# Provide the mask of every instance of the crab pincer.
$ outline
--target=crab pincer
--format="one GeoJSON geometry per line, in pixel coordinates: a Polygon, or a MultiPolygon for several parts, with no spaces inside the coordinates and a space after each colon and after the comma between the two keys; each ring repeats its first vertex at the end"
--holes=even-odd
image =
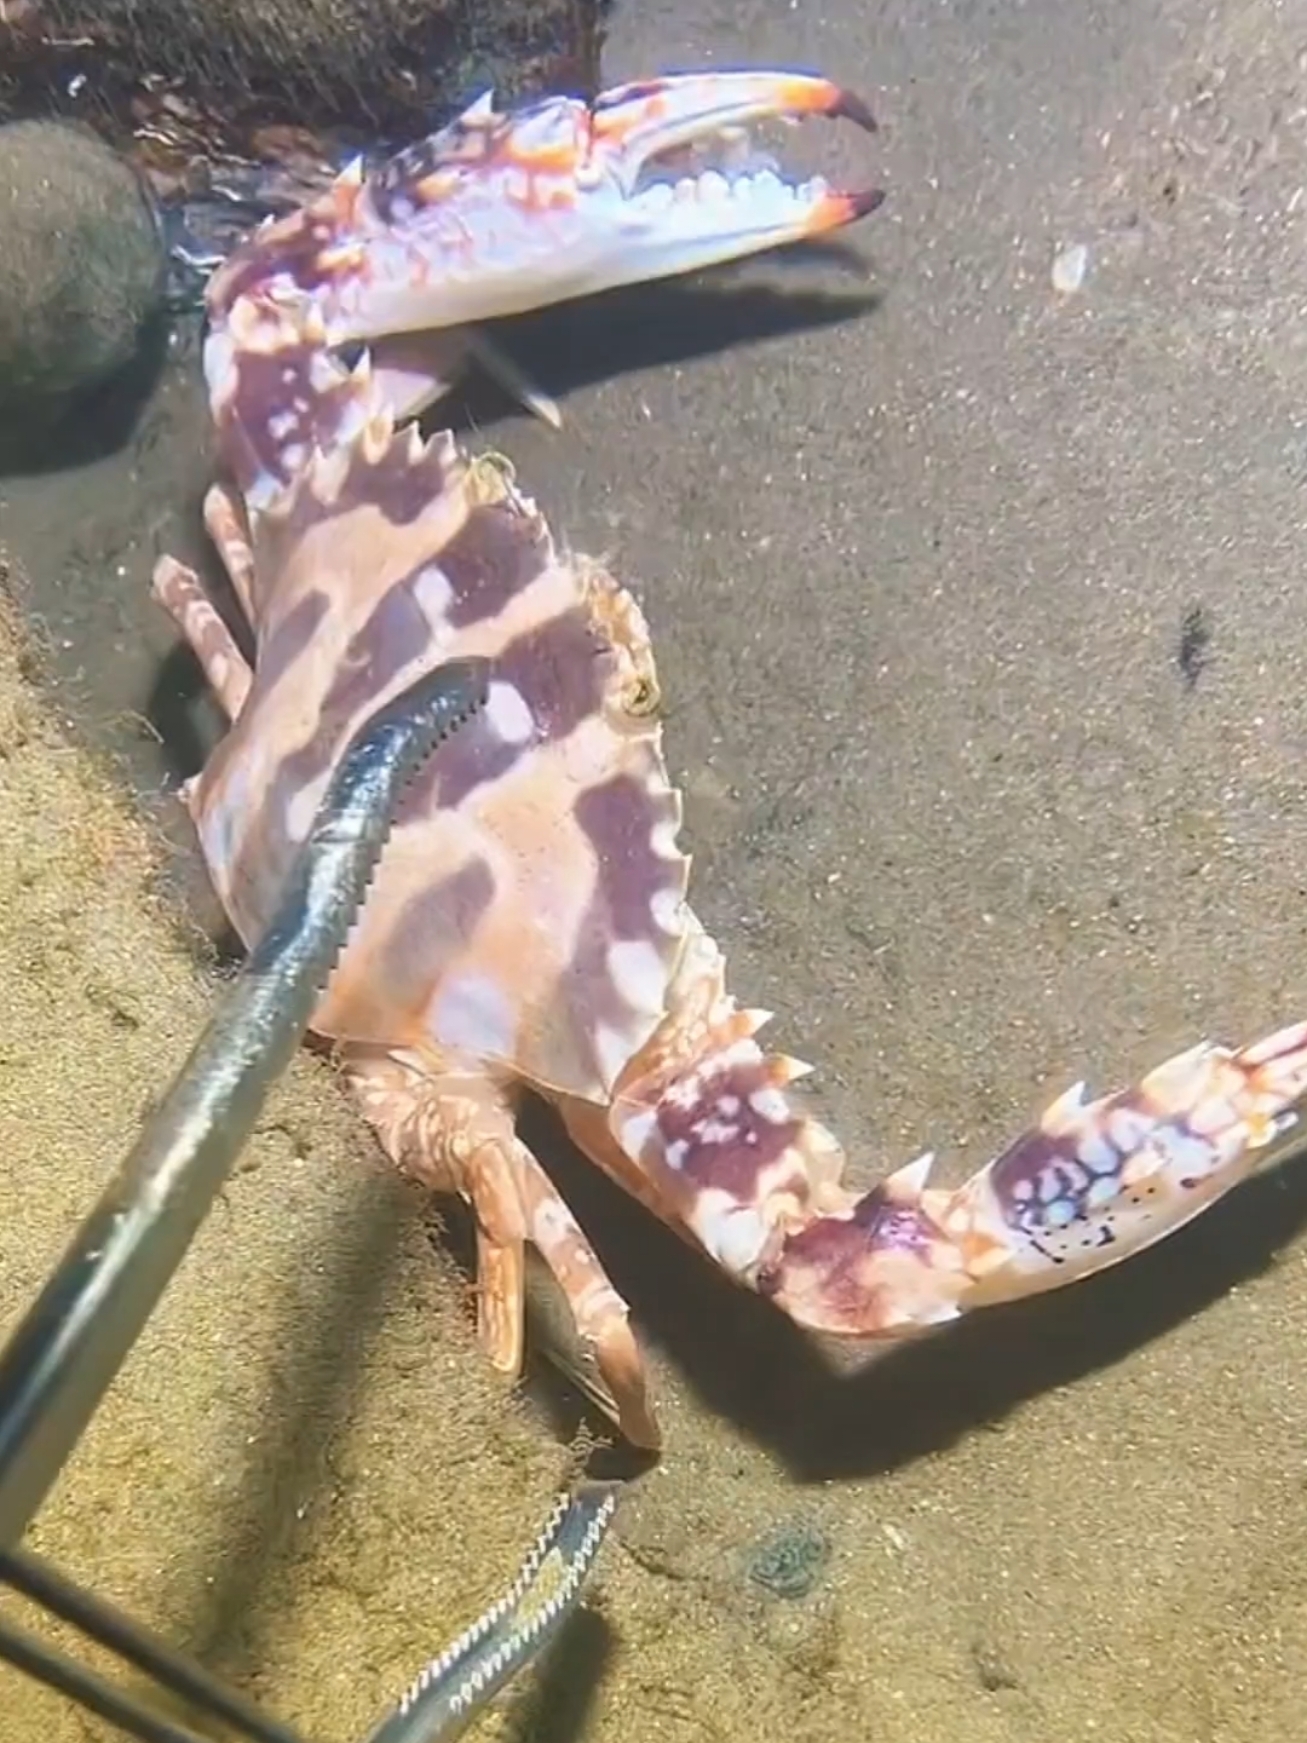
{"type": "Polygon", "coordinates": [[[768,120],[843,119],[872,132],[877,123],[863,100],[828,79],[803,74],[761,71],[672,75],[618,86],[588,102],[564,96],[501,112],[488,92],[443,130],[401,151],[369,173],[356,163],[315,203],[256,232],[213,277],[207,295],[210,317],[223,320],[239,297],[254,292],[306,297],[320,313],[330,345],[484,321],[611,289],[694,271],[836,230],[875,210],[885,198],[882,189],[836,190],[821,176],[793,178],[773,156],[753,149],[749,129],[768,120]]]}

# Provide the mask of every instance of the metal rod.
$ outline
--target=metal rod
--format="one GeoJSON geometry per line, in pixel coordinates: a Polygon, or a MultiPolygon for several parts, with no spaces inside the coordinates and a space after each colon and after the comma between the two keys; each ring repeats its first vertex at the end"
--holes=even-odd
{"type": "Polygon", "coordinates": [[[449,1743],[461,1736],[499,1691],[551,1641],[576,1606],[617,1507],[620,1491],[616,1484],[592,1484],[560,1499],[509,1590],[451,1645],[423,1669],[403,1697],[368,1736],[367,1743],[449,1743]]]}
{"type": "Polygon", "coordinates": [[[36,1680],[75,1701],[143,1743],[214,1743],[213,1739],[174,1722],[162,1718],[94,1672],[10,1622],[0,1619],[0,1657],[36,1680]]]}
{"type": "Polygon", "coordinates": [[[206,1715],[214,1716],[254,1743],[303,1743],[298,1734],[265,1713],[253,1702],[115,1606],[96,1597],[68,1579],[44,1559],[25,1551],[0,1553],[0,1580],[109,1650],[206,1715]]]}
{"type": "Polygon", "coordinates": [[[400,793],[441,739],[483,704],[488,693],[488,663],[479,659],[439,667],[375,714],[339,765],[309,836],[292,866],[278,910],[183,1069],[0,1357],[0,1548],[16,1546],[130,1350],[231,1169],[270,1088],[298,1047],[375,869],[400,793]]]}

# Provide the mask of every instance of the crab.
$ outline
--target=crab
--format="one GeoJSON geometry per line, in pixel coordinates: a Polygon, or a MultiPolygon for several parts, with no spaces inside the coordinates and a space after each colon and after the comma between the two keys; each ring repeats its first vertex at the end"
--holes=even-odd
{"type": "Polygon", "coordinates": [[[1307,1088],[1307,1024],[1236,1050],[1204,1042],[1156,1067],[1133,1088],[1092,1100],[1078,1084],[959,1188],[932,1187],[929,1154],[860,1189],[844,1183],[844,1151],[793,1087],[807,1068],[759,1045],[767,1013],[739,1005],[727,989],[723,954],[690,908],[680,802],[664,763],[657,674],[643,610],[602,564],[562,547],[508,467],[414,423],[471,357],[495,358],[476,323],[572,296],[697,268],[852,223],[881,198],[793,180],[755,154],[744,129],[762,117],[821,115],[873,126],[864,104],[821,77],[762,71],[658,78],[609,91],[590,104],[558,99],[503,114],[488,100],[373,173],[349,170],[316,202],[259,230],[211,280],[204,364],[225,483],[209,491],[204,515],[252,639],[248,658],[193,570],[162,557],[153,588],[197,655],[230,726],[184,795],[221,902],[247,945],[259,937],[331,773],[363,718],[433,664],[467,654],[491,659],[490,703],[429,766],[404,803],[361,918],[312,1019],[386,1150],[406,1174],[469,1203],[475,1218],[479,1337],[497,1369],[516,1377],[523,1358],[525,1254],[534,1246],[559,1282],[619,1427],[637,1445],[657,1447],[660,1431],[627,1309],[572,1212],[516,1128],[524,1096],[552,1102],[581,1152],[721,1269],[814,1333],[864,1344],[922,1334],[978,1307],[1055,1288],[1117,1263],[1177,1228],[1263,1163],[1307,1088]]]}

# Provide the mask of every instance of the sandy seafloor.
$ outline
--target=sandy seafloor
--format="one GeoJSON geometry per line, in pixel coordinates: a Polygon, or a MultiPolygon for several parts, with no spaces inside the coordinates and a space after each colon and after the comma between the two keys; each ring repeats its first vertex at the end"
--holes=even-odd
{"type": "MultiPolygon", "coordinates": [[[[740,995],[778,1010],[777,1043],[818,1062],[815,1096],[846,1139],[857,1179],[934,1147],[956,1178],[1078,1077],[1106,1089],[1204,1034],[1246,1040],[1307,1010],[1307,271],[1307,26],[1291,4],[937,4],[668,3],[620,16],[608,63],[613,76],[716,59],[811,62],[858,84],[887,123],[869,156],[893,196],[842,264],[769,261],[703,285],[578,311],[519,345],[566,403],[561,437],[511,417],[488,428],[572,542],[606,551],[640,590],[655,631],[701,912],[729,948],[740,995]],[[1075,242],[1090,251],[1082,290],[1059,299],[1051,262],[1075,242]],[[584,380],[557,376],[560,335],[585,347],[584,380]],[[863,304],[821,325],[811,294],[863,304]],[[797,300],[784,333],[769,288],[797,300]]],[[[973,1324],[857,1379],[831,1377],[785,1324],[726,1286],[584,1170],[568,1179],[651,1350],[668,1442],[664,1463],[631,1494],[586,1611],[547,1670],[489,1718],[482,1734],[613,1743],[873,1738],[879,1743],[1272,1743],[1299,1736],[1307,1654],[1307,1171],[1290,1169],[1237,1195],[1155,1253],[1096,1283],[973,1324]],[[831,1558],[806,1599],[771,1598],[747,1579],[751,1549],[778,1527],[824,1530],[831,1558]]],[[[275,1097],[248,1156],[40,1522],[38,1545],[257,1690],[316,1739],[357,1736],[425,1655],[497,1591],[567,1468],[567,1428],[497,1390],[472,1343],[460,1278],[319,1068],[305,1059],[275,1097]]],[[[191,360],[181,357],[126,447],[77,469],[4,482],[0,532],[56,664],[55,687],[34,692],[6,645],[0,680],[0,1328],[12,1323],[203,1020],[213,973],[171,902],[175,853],[159,845],[187,675],[145,593],[157,549],[193,550],[205,435],[191,360]],[[138,714],[165,729],[165,759],[138,714]]],[[[0,1673],[4,1743],[104,1734],[0,1673]]],[[[825,157],[865,167],[864,143],[842,135],[825,157]]]]}

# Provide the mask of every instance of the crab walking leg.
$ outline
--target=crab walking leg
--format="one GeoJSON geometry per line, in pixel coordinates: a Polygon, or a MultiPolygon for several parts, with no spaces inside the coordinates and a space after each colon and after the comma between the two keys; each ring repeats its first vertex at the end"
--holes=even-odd
{"type": "MultiPolygon", "coordinates": [[[[248,697],[253,680],[252,671],[196,572],[167,554],[158,560],[152,578],[152,596],[168,611],[194,653],[217,700],[231,722],[235,721],[248,697]]],[[[247,625],[256,623],[253,606],[254,560],[241,509],[235,495],[223,486],[214,486],[205,494],[203,520],[230,580],[247,625]]]]}
{"type": "Polygon", "coordinates": [[[561,414],[555,401],[533,382],[509,356],[485,334],[470,326],[396,335],[376,340],[370,348],[373,383],[379,401],[390,408],[397,424],[417,417],[447,394],[461,378],[470,364],[476,362],[513,399],[555,430],[561,427],[561,414]]]}
{"type": "Polygon", "coordinates": [[[242,509],[234,492],[222,485],[213,485],[206,494],[203,506],[203,518],[206,529],[219,554],[247,623],[252,626],[257,622],[254,597],[255,579],[254,558],[242,509]]]}
{"type": "MultiPolygon", "coordinates": [[[[544,1258],[570,1306],[577,1332],[607,1386],[618,1424],[629,1442],[654,1451],[661,1446],[661,1433],[649,1402],[642,1360],[630,1326],[628,1307],[611,1283],[571,1211],[535,1157],[519,1142],[515,1147],[530,1239],[544,1258]]],[[[587,1388],[598,1403],[597,1393],[587,1388]]]]}
{"type": "Polygon", "coordinates": [[[538,1248],[567,1298],[582,1340],[593,1350],[594,1362],[616,1405],[619,1427],[635,1444],[656,1448],[661,1438],[649,1408],[641,1361],[622,1299],[613,1288],[581,1230],[535,1157],[515,1135],[512,1102],[486,1071],[473,1067],[440,1069],[428,1058],[413,1063],[375,1049],[348,1047],[341,1050],[345,1076],[389,1155],[402,1172],[437,1192],[458,1194],[470,1204],[476,1217],[478,1333],[493,1365],[510,1379],[519,1377],[524,1357],[525,1243],[528,1239],[538,1248]]]}
{"type": "Polygon", "coordinates": [[[250,691],[254,675],[194,570],[167,555],[157,562],[152,577],[152,596],[171,616],[199,662],[208,683],[229,721],[237,719],[250,691]]]}
{"type": "Polygon", "coordinates": [[[927,1188],[932,1156],[907,1164],[860,1198],[837,1183],[843,1161],[829,1133],[805,1117],[784,1090],[793,1062],[766,1058],[754,1039],[758,1017],[723,1000],[700,1029],[685,1029],[686,1046],[666,1045],[654,1068],[620,1086],[610,1118],[612,1132],[715,1260],[808,1329],[855,1338],[894,1338],[954,1319],[967,1310],[1057,1288],[1115,1264],[1172,1233],[1255,1171],[1269,1147],[1297,1122],[1296,1104],[1307,1094],[1307,1024],[1294,1025],[1239,1051],[1204,1043],[1158,1066],[1133,1088],[1088,1102],[1080,1084],[1055,1101],[1033,1128],[956,1191],[927,1188]]]}
{"type": "Polygon", "coordinates": [[[437,1192],[461,1196],[471,1205],[477,1221],[478,1331],[494,1367],[513,1378],[520,1372],[523,1356],[524,1256],[526,1219],[509,1158],[514,1140],[512,1114],[497,1086],[480,1069],[429,1071],[373,1048],[345,1047],[341,1054],[346,1079],[389,1156],[403,1173],[437,1192]]]}

